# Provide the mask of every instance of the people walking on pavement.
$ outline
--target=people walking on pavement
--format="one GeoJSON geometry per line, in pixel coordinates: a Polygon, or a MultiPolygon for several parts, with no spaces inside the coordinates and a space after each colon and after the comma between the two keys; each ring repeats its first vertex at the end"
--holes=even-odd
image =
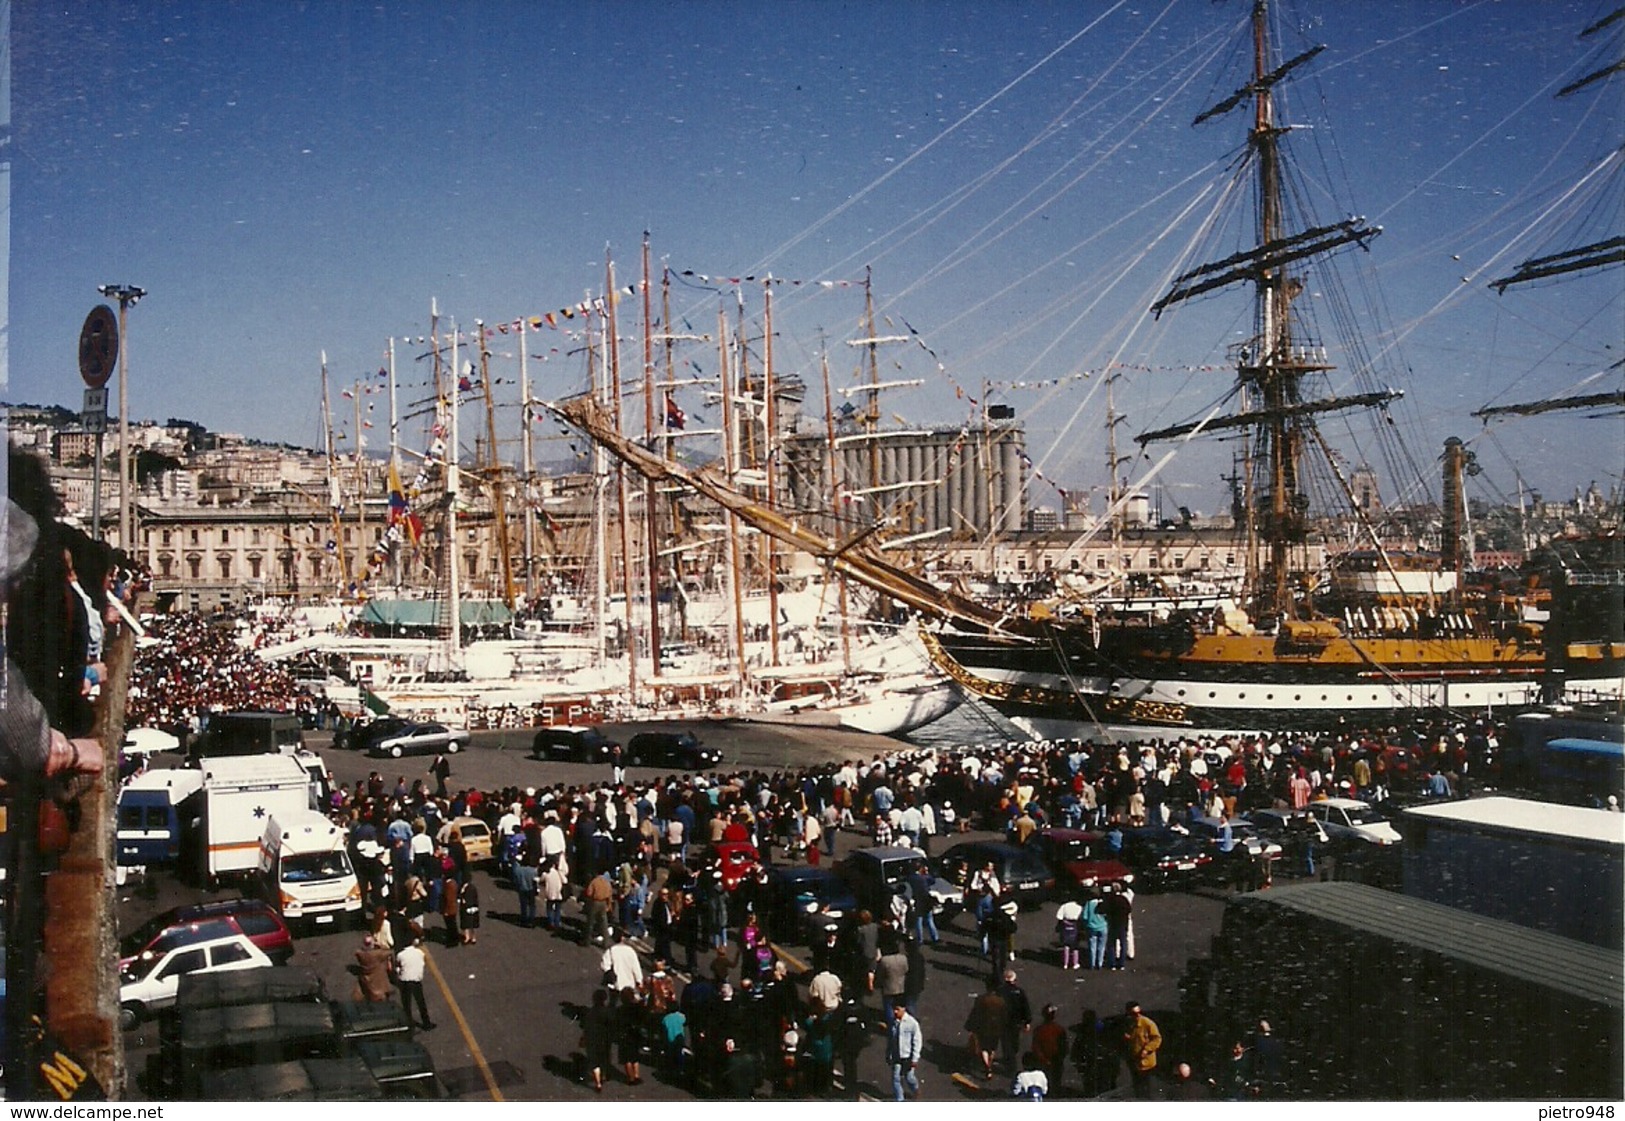
{"type": "Polygon", "coordinates": [[[1092,891],[1088,900],[1084,903],[1080,918],[1080,924],[1086,936],[1088,953],[1087,968],[1094,970],[1102,970],[1105,966],[1108,932],[1109,928],[1107,918],[1101,908],[1101,897],[1098,891],[1092,891]]]}
{"type": "Polygon", "coordinates": [[[1006,1018],[1002,1040],[1002,1045],[1005,1059],[1014,1067],[1016,1063],[1016,1057],[1022,1053],[1021,1037],[1031,1031],[1032,1009],[1028,996],[1020,985],[1014,969],[1007,968],[1003,973],[999,991],[1006,1004],[1006,1018]]]}
{"type": "Polygon", "coordinates": [[[481,920],[481,911],[479,893],[474,881],[471,877],[463,885],[459,893],[459,913],[462,945],[476,944],[481,920]]]}
{"type": "Polygon", "coordinates": [[[1131,914],[1131,903],[1121,890],[1121,885],[1114,884],[1101,900],[1100,907],[1106,922],[1105,955],[1105,967],[1114,970],[1125,969],[1129,956],[1128,943],[1131,914]]]}
{"type": "Polygon", "coordinates": [[[415,937],[396,955],[396,977],[400,988],[402,1009],[408,1024],[412,1024],[412,1004],[416,1005],[418,1012],[418,1025],[423,1030],[432,1030],[436,1025],[429,1019],[423,985],[427,961],[420,937],[415,937]]]}
{"type": "Polygon", "coordinates": [[[917,1067],[923,1052],[923,1034],[919,1023],[902,1003],[893,1005],[891,1021],[888,1026],[887,1060],[890,1065],[894,1100],[900,1102],[905,1100],[905,1096],[918,1097],[919,1087],[917,1067]]]}
{"type": "Polygon", "coordinates": [[[978,996],[972,1007],[964,1027],[967,1033],[971,1055],[981,1064],[983,1080],[991,1080],[994,1075],[993,1065],[998,1048],[1005,1035],[1008,1016],[1007,1006],[998,980],[990,976],[986,981],[986,991],[978,996]]]}
{"type": "Polygon", "coordinates": [[[614,1041],[614,1011],[610,1004],[610,990],[599,988],[593,992],[591,1005],[583,1016],[580,1046],[585,1056],[585,1066],[595,1091],[601,1093],[603,1089],[605,1070],[610,1066],[612,1045],[614,1041]]]}
{"type": "Polygon", "coordinates": [[[1011,1092],[1012,1096],[1022,1100],[1037,1101],[1045,1101],[1050,1093],[1050,1086],[1047,1074],[1033,1052],[1026,1052],[1022,1057],[1019,1071],[1013,1080],[1011,1092]]]}
{"type": "Polygon", "coordinates": [[[1156,1023],[1144,1014],[1138,1001],[1129,1001],[1125,1006],[1125,1027],[1122,1037],[1124,1056],[1129,1068],[1135,1097],[1143,1100],[1151,1098],[1151,1082],[1157,1063],[1157,1053],[1162,1043],[1162,1036],[1156,1023]]]}
{"type": "Polygon", "coordinates": [[[636,950],[625,941],[625,930],[616,930],[612,944],[601,955],[600,968],[609,987],[619,992],[630,990],[636,992],[641,989],[644,979],[641,963],[636,950]]]}
{"type": "Polygon", "coordinates": [[[610,933],[610,923],[609,916],[614,894],[608,872],[604,871],[594,876],[588,883],[583,893],[585,916],[584,942],[602,945],[607,941],[610,933]]]}
{"type": "Polygon", "coordinates": [[[1057,1021],[1058,1007],[1050,1002],[1042,1009],[1042,1021],[1032,1034],[1032,1052],[1047,1077],[1047,1093],[1059,1095],[1063,1084],[1068,1045],[1066,1029],[1057,1021]]]}
{"type": "Polygon", "coordinates": [[[1061,904],[1056,913],[1056,936],[1061,956],[1061,969],[1077,970],[1081,963],[1080,944],[1083,934],[1082,922],[1083,906],[1078,901],[1070,899],[1061,904]]]}

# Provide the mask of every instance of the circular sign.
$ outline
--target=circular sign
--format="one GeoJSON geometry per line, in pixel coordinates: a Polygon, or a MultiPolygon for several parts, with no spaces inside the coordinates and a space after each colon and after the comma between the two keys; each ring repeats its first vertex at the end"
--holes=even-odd
{"type": "Polygon", "coordinates": [[[116,365],[118,346],[118,329],[117,320],[111,308],[104,304],[92,308],[83,325],[79,341],[79,368],[83,380],[90,388],[99,388],[105,385],[116,365]]]}

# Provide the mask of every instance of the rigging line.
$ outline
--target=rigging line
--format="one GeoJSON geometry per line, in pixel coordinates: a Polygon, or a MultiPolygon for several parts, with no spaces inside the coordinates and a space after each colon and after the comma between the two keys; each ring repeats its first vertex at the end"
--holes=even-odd
{"type": "Polygon", "coordinates": [[[1434,185],[1439,176],[1482,144],[1490,137],[1501,132],[1508,122],[1524,112],[1536,102],[1545,100],[1547,92],[1560,79],[1555,79],[1536,89],[1525,99],[1502,117],[1480,133],[1480,135],[1429,174],[1421,178],[1410,189],[1388,204],[1385,210],[1378,214],[1378,220],[1407,201],[1425,186],[1434,185]]]}
{"type": "MultiPolygon", "coordinates": [[[[1212,191],[1212,184],[1205,184],[1182,210],[1163,226],[1161,231],[1130,260],[1125,262],[1115,279],[1098,291],[1091,305],[1073,320],[1077,323],[1088,310],[1092,310],[1113,289],[1159,246],[1163,239],[1171,234],[1212,191]]],[[[1142,304],[1140,309],[1134,312],[1134,322],[1124,326],[1118,335],[1118,343],[1107,362],[1108,367],[1117,365],[1121,360],[1150,313],[1149,306],[1142,304]]],[[[1055,444],[1059,445],[1081,418],[1105,379],[1098,379],[1074,408],[1056,433],[1055,444]]],[[[1207,223],[1203,223],[1185,245],[1185,253],[1189,253],[1206,234],[1207,223]]],[[[1178,266],[1178,260],[1183,260],[1183,255],[1176,255],[1175,262],[1167,268],[1154,286],[1158,289],[1162,288],[1178,266]]],[[[1224,192],[1228,194],[1236,187],[1233,178],[1224,192]]],[[[1224,199],[1213,210],[1220,210],[1224,204],[1224,199]]],[[[1190,182],[1186,179],[1180,182],[1190,182]]]]}
{"type": "Polygon", "coordinates": [[[887,181],[930,151],[1096,28],[1126,4],[1128,0],[1120,0],[1115,4],[944,129],[816,221],[768,253],[755,271],[778,259],[876,190],[887,181]]]}
{"type": "Polygon", "coordinates": [[[1567,336],[1554,334],[1549,330],[1550,316],[1532,317],[1520,315],[1508,309],[1503,309],[1503,314],[1512,315],[1528,329],[1529,334],[1544,336],[1552,340],[1552,346],[1538,358],[1530,362],[1526,369],[1486,402],[1484,408],[1506,398],[1512,391],[1540,373],[1549,364],[1549,360],[1566,347],[1574,344],[1576,339],[1597,319],[1607,314],[1617,314],[1616,299],[1607,305],[1594,309],[1578,323],[1573,325],[1571,331],[1567,336]]]}
{"type": "MultiPolygon", "coordinates": [[[[1037,194],[1042,187],[1060,176],[1060,168],[1051,173],[966,238],[935,265],[931,266],[912,284],[895,294],[890,302],[902,299],[915,289],[991,246],[1047,206],[1062,197],[1142,131],[1176,100],[1176,96],[1205,66],[1212,53],[1196,61],[1183,82],[1154,100],[1162,102],[1150,114],[1144,114],[1145,99],[1129,108],[1100,135],[1105,136],[1128,120],[1138,123],[1116,144],[1102,152],[1082,171],[1027,212],[1020,220],[1007,224],[997,236],[986,241],[980,239],[1037,194]]],[[[1173,8],[1171,3],[1126,50],[1037,137],[1014,155],[999,163],[978,181],[986,182],[993,179],[1043,140],[1062,131],[1058,122],[1104,83],[1173,8]]],[[[1082,160],[1092,143],[1062,165],[1069,167],[1082,160]]]]}
{"type": "MultiPolygon", "coordinates": [[[[1044,627],[1045,635],[1058,664],[1075,698],[1087,713],[1097,732],[1104,737],[1105,733],[1105,726],[1088,701],[1074,676],[1055,627],[1046,621],[1044,627]]],[[[1097,647],[1096,652],[1098,657],[1099,652],[1097,647]]]]}
{"type": "MultiPolygon", "coordinates": [[[[1216,165],[1214,161],[1186,176],[1135,208],[1123,214],[1052,256],[1048,261],[1009,282],[953,316],[938,323],[936,330],[941,331],[980,314],[996,301],[1016,290],[1035,276],[1062,262],[1164,200],[1177,191],[1207,174],[1216,165]]],[[[1057,295],[1041,314],[1046,318],[1074,298],[1075,287],[1057,295]]],[[[998,340],[990,340],[984,351],[971,352],[977,357],[997,349],[1012,334],[1007,332],[998,340]]],[[[1197,201],[1204,197],[1210,186],[1182,211],[1172,224],[1182,221],[1197,201]]],[[[1157,243],[1153,242],[1128,263],[1136,263],[1148,256],[1157,243]]]]}
{"type": "MultiPolygon", "coordinates": [[[[1567,190],[1547,208],[1535,216],[1513,235],[1503,248],[1497,251],[1486,261],[1471,272],[1464,280],[1476,285],[1477,280],[1486,273],[1494,271],[1501,260],[1512,252],[1512,247],[1542,223],[1556,208],[1567,200],[1593,177],[1618,158],[1620,153],[1616,150],[1567,190]]],[[[1424,323],[1439,313],[1447,305],[1455,301],[1464,285],[1454,287],[1432,306],[1396,332],[1392,338],[1384,344],[1374,357],[1384,357],[1424,323]]]]}
{"type": "MultiPolygon", "coordinates": [[[[840,269],[858,260],[876,246],[886,246],[882,257],[899,248],[940,220],[988,183],[995,181],[1013,164],[1043,143],[1062,132],[1066,114],[1076,108],[1113,71],[1109,69],[1084,92],[1016,152],[931,206],[917,211],[915,216],[900,222],[831,265],[830,269],[840,269]],[[896,234],[912,225],[914,229],[901,239],[896,234]],[[930,214],[928,220],[920,216],[930,214]]],[[[948,270],[951,261],[955,265],[986,249],[990,242],[974,248],[962,248],[957,260],[951,252],[900,293],[892,295],[878,310],[883,311],[890,308],[916,288],[948,270]]],[[[1020,202],[1036,195],[1043,185],[1058,177],[1061,168],[1047,175],[1001,213],[1000,218],[1010,214],[1020,202]]],[[[1148,125],[1150,118],[1136,117],[1132,109],[1113,124],[1114,128],[1125,120],[1139,121],[1131,137],[1148,125]]],[[[968,246],[1000,220],[995,218],[962,242],[962,246],[968,246]]],[[[1086,170],[1065,187],[1050,196],[1051,200],[1064,194],[1090,173],[1086,170]]],[[[1062,168],[1078,163],[1084,157],[1082,152],[1068,159],[1062,168]]],[[[1208,59],[1202,58],[1192,68],[1192,74],[1199,73],[1208,59]]],[[[1008,226],[1005,233],[1018,226],[1019,222],[1008,226]]]]}
{"type": "MultiPolygon", "coordinates": [[[[1232,175],[1212,208],[1187,239],[1183,247],[1164,268],[1153,287],[1157,290],[1165,290],[1199,246],[1209,240],[1241,188],[1241,175],[1232,175]]],[[[1143,303],[1134,314],[1134,322],[1123,331],[1120,341],[1110,360],[1113,364],[1121,362],[1133,339],[1137,337],[1148,321],[1157,322],[1150,303],[1143,303]]],[[[1211,183],[1204,187],[1179,214],[1173,218],[1130,266],[1149,255],[1158,244],[1184,221],[1213,188],[1211,183]]],[[[1166,398],[1164,407],[1151,418],[1153,422],[1164,415],[1167,407],[1173,403],[1175,394],[1166,398]]],[[[1062,430],[1063,434],[1081,415],[1081,409],[1076,409],[1062,430]]]]}
{"type": "Polygon", "coordinates": [[[1145,489],[1175,457],[1183,446],[1200,434],[1207,424],[1215,419],[1227,401],[1239,391],[1239,386],[1232,388],[1229,394],[1211,409],[1205,417],[1188,432],[1179,437],[1176,443],[1144,474],[1123,492],[1117,503],[1111,505],[1103,516],[1094,526],[1070,542],[1056,563],[1058,569],[1063,569],[1076,552],[1095,538],[1101,531],[1112,523],[1134,498],[1135,493],[1145,489]]]}
{"type": "Polygon", "coordinates": [[[1319,68],[1321,73],[1327,73],[1358,62],[1373,54],[1384,52],[1408,40],[1431,30],[1440,25],[1464,16],[1479,8],[1495,2],[1497,0],[1474,0],[1474,2],[1451,10],[1445,15],[1410,29],[1401,34],[1381,38],[1379,42],[1359,52],[1345,56],[1340,53],[1335,61],[1331,61],[1319,68]]]}

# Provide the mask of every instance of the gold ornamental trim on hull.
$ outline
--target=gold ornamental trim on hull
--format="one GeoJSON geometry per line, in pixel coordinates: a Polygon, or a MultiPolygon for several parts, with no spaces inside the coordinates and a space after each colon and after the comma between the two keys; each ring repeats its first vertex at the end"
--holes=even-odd
{"type": "Polygon", "coordinates": [[[983,699],[1039,708],[1064,708],[1073,710],[1085,717],[1098,720],[1107,717],[1148,725],[1191,726],[1187,705],[1115,696],[1099,696],[1095,702],[1099,712],[1091,710],[1091,703],[1075,692],[1064,692],[1033,685],[1023,685],[986,679],[974,674],[947,653],[933,633],[922,629],[920,633],[932,662],[957,685],[983,699]]]}

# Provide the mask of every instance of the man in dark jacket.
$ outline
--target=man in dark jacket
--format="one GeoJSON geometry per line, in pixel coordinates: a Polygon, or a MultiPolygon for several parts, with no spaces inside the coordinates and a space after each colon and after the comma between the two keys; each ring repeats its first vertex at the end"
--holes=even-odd
{"type": "Polygon", "coordinates": [[[1006,1019],[1002,1039],[1004,1057],[1011,1065],[1013,1074],[1018,1068],[1017,1061],[1023,1050],[1021,1037],[1031,1030],[1032,1010],[1027,995],[1017,982],[1017,975],[1014,969],[1005,969],[999,989],[1000,995],[1004,998],[1006,1009],[1006,1019]]]}

